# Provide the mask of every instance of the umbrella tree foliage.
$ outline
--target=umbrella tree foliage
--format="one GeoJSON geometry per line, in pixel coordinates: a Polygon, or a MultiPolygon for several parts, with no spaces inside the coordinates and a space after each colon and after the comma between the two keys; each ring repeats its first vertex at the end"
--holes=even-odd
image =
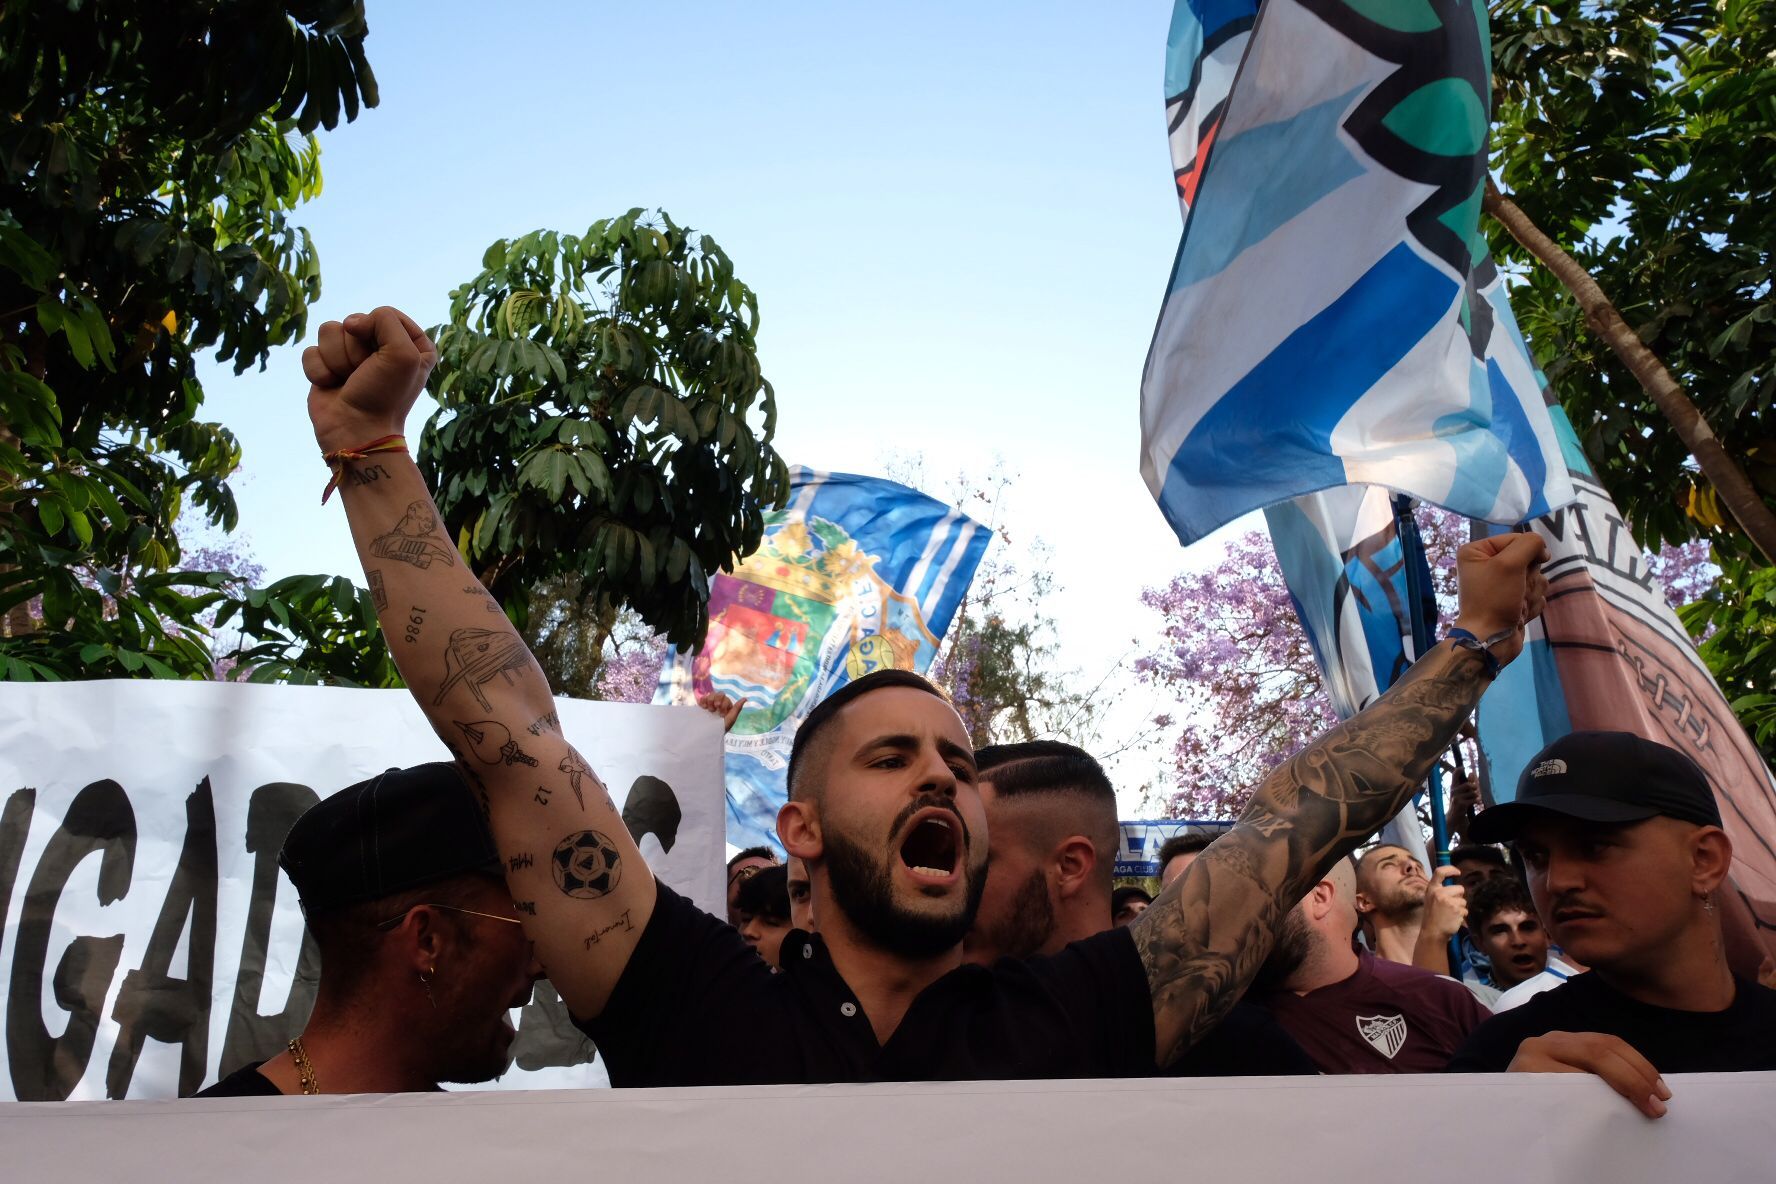
{"type": "Polygon", "coordinates": [[[707,627],[709,576],[757,549],[765,515],[787,496],[788,469],[771,444],[776,418],[774,395],[756,355],[757,300],[714,239],[638,209],[595,223],[581,236],[541,230],[488,247],[480,274],[453,292],[449,322],[433,331],[440,357],[428,387],[442,409],[424,428],[418,457],[448,528],[488,588],[522,627],[528,625],[532,594],[538,588],[571,589],[579,616],[593,623],[585,648],[599,649],[625,604],[648,626],[681,647],[700,645],[707,627]]]}

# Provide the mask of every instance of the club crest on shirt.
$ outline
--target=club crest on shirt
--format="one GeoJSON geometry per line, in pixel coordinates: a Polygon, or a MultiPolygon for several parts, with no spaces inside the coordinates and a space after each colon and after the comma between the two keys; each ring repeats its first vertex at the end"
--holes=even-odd
{"type": "Polygon", "coordinates": [[[1404,1016],[1398,1014],[1378,1016],[1356,1016],[1355,1020],[1360,1035],[1374,1048],[1389,1060],[1393,1059],[1404,1045],[1408,1032],[1404,1016]]]}

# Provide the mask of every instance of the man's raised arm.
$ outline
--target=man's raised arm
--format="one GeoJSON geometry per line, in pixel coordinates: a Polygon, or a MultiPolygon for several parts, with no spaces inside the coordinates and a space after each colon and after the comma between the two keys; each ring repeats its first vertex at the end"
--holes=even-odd
{"type": "Polygon", "coordinates": [[[562,735],[548,682],[515,628],[458,554],[410,455],[387,446],[404,432],[406,419],[437,357],[431,341],[406,314],[385,307],[324,325],[302,361],[310,382],[309,411],[322,452],[338,458],[341,496],[389,648],[415,698],[483,801],[511,891],[549,977],[574,1015],[586,1019],[600,1014],[654,907],[654,881],[598,776],[562,735]]]}
{"type": "MultiPolygon", "coordinates": [[[[1452,742],[1491,679],[1482,654],[1446,641],[1433,648],[1373,705],[1320,736],[1263,781],[1238,824],[1212,845],[1130,926],[1148,973],[1154,1010],[1157,1059],[1165,1066],[1216,1023],[1245,991],[1270,951],[1278,922],[1337,861],[1397,814],[1452,742]]],[[[1522,625],[1540,613],[1547,584],[1539,569],[1546,547],[1534,534],[1509,534],[1469,543],[1458,556],[1461,604],[1457,625],[1484,640],[1503,634],[1490,651],[1501,664],[1513,659],[1523,646],[1522,625]]]]}

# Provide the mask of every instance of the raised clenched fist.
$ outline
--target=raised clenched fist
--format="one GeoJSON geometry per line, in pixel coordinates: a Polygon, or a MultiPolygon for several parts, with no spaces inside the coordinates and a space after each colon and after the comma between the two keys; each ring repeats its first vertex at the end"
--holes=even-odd
{"type": "Polygon", "coordinates": [[[315,345],[303,351],[303,369],[311,384],[308,399],[309,414],[323,453],[354,447],[383,436],[403,433],[406,419],[437,360],[436,349],[422,329],[406,314],[384,305],[367,314],[358,313],[321,325],[315,345]]]}
{"type": "Polygon", "coordinates": [[[1540,567],[1549,556],[1545,542],[1533,533],[1510,533],[1476,540],[1460,548],[1457,557],[1459,611],[1455,624],[1484,640],[1505,632],[1506,636],[1492,646],[1491,653],[1503,665],[1520,654],[1524,641],[1523,626],[1543,612],[1548,582],[1540,567]]]}

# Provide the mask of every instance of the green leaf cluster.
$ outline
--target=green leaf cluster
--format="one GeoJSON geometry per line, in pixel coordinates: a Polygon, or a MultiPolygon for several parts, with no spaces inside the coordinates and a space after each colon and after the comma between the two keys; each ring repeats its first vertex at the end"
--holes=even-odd
{"type": "Polygon", "coordinates": [[[320,191],[319,148],[309,132],[376,103],[375,81],[362,51],[366,30],[361,0],[246,3],[239,0],[42,0],[0,7],[0,287],[0,655],[7,677],[208,677],[213,670],[207,623],[235,594],[225,574],[179,571],[181,516],[189,511],[228,531],[239,517],[228,481],[240,464],[240,446],[225,426],[204,420],[195,362],[205,352],[241,371],[265,363],[270,347],[300,339],[321,282],[314,244],[288,213],[320,191]]]}
{"type": "Polygon", "coordinates": [[[773,390],[761,371],[756,350],[758,302],[713,238],[637,208],[576,235],[541,230],[488,247],[479,276],[452,292],[450,322],[433,331],[440,358],[429,385],[442,410],[423,430],[418,457],[448,528],[490,589],[523,628],[532,590],[569,574],[592,617],[610,621],[624,604],[678,646],[699,645],[707,628],[708,578],[757,549],[765,515],[787,497],[788,469],[771,445],[777,419],[773,390]]]}
{"type": "MultiPolygon", "coordinates": [[[[1493,163],[1516,202],[1587,269],[1696,403],[1723,443],[1767,497],[1776,493],[1776,292],[1772,292],[1772,251],[1776,246],[1776,0],[1502,0],[1493,9],[1496,110],[1493,163]]],[[[1711,491],[1690,495],[1699,483],[1684,445],[1624,366],[1588,329],[1575,302],[1556,279],[1495,227],[1494,252],[1528,268],[1512,300],[1527,338],[1592,459],[1641,542],[1652,549],[1704,536],[1729,553],[1749,552],[1749,544],[1722,525],[1711,491]]]]}

